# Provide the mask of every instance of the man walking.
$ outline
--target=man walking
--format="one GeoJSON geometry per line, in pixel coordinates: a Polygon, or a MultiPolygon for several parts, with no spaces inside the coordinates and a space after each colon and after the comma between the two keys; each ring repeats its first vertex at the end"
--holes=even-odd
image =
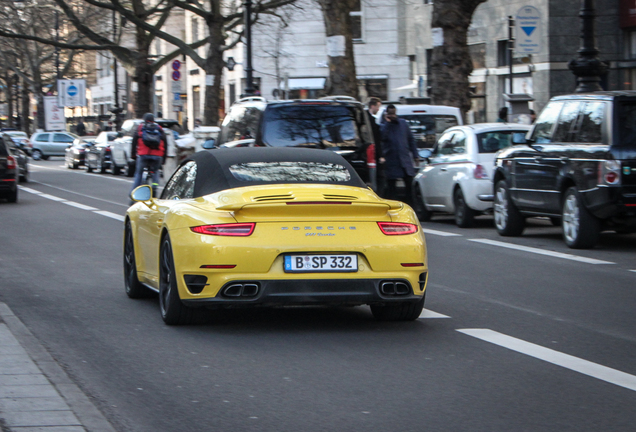
{"type": "Polygon", "coordinates": [[[144,122],[138,128],[132,138],[131,150],[132,158],[137,160],[133,186],[131,192],[142,183],[144,170],[148,169],[149,173],[152,172],[152,182],[153,196],[157,196],[157,190],[159,182],[159,171],[164,160],[165,160],[167,143],[166,136],[162,128],[154,120],[154,116],[151,112],[144,115],[144,122]]]}
{"type": "Polygon", "coordinates": [[[387,105],[385,116],[386,122],[381,125],[382,145],[382,153],[385,159],[384,166],[384,171],[387,183],[386,198],[391,199],[397,199],[396,181],[400,178],[405,182],[406,202],[411,202],[412,184],[413,178],[415,174],[414,160],[419,160],[418,152],[415,141],[409,126],[405,120],[398,118],[395,105],[387,105]]]}
{"type": "Polygon", "coordinates": [[[376,97],[369,98],[367,114],[368,115],[374,140],[375,148],[376,170],[376,190],[378,195],[383,196],[385,185],[383,168],[385,160],[382,154],[382,137],[380,127],[377,123],[375,116],[378,112],[381,106],[381,100],[376,97]]]}

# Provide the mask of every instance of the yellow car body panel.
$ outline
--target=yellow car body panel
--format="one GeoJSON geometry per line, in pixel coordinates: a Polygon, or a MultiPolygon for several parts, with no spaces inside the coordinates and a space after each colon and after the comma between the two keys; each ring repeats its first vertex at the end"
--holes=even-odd
{"type": "Polygon", "coordinates": [[[182,300],[212,299],[219,298],[221,288],[233,281],[259,281],[304,280],[323,281],[327,285],[334,280],[406,280],[412,288],[411,298],[424,296],[427,277],[421,284],[421,276],[429,272],[425,238],[413,209],[399,202],[381,199],[372,190],[357,187],[308,184],[290,184],[243,187],[224,191],[198,198],[171,201],[155,199],[132,206],[127,213],[133,233],[137,272],[140,282],[159,291],[159,257],[162,237],[168,234],[171,241],[179,295],[182,300]],[[330,254],[342,253],[355,254],[358,258],[358,271],[350,273],[289,273],[284,271],[284,255],[291,254],[330,254]],[[238,237],[200,234],[190,230],[195,226],[247,222],[256,224],[250,236],[238,237]],[[398,222],[414,224],[418,227],[417,233],[404,235],[384,235],[377,222],[398,222]],[[207,278],[206,286],[198,293],[191,292],[184,279],[184,275],[201,275],[207,278]],[[232,269],[201,268],[212,265],[236,265],[232,269]]]}

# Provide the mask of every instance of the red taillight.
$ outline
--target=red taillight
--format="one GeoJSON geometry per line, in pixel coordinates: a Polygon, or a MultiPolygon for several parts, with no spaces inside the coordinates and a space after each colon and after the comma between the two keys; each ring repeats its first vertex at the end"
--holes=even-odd
{"type": "Polygon", "coordinates": [[[16,162],[14,157],[12,156],[7,156],[7,169],[15,169],[16,167],[16,162]]]}
{"type": "Polygon", "coordinates": [[[418,230],[418,226],[414,224],[406,223],[384,222],[378,222],[378,226],[385,235],[403,235],[416,233],[418,230]]]}
{"type": "Polygon", "coordinates": [[[287,205],[314,205],[333,204],[337,204],[346,205],[351,204],[351,202],[341,201],[299,201],[295,202],[286,202],[287,205]]]}
{"type": "Polygon", "coordinates": [[[617,181],[618,177],[617,173],[613,172],[609,172],[605,174],[605,181],[609,184],[613,184],[617,181]]]}
{"type": "Polygon", "coordinates": [[[225,224],[207,225],[194,227],[190,227],[193,232],[201,234],[223,236],[250,236],[253,232],[255,227],[255,223],[238,223],[234,224],[225,224]]]}
{"type": "Polygon", "coordinates": [[[236,265],[201,265],[200,268],[207,269],[232,269],[236,267],[236,265]]]}
{"type": "Polygon", "coordinates": [[[488,174],[486,170],[482,165],[478,164],[477,164],[474,169],[474,178],[477,179],[486,179],[488,178],[488,174]]]}
{"type": "Polygon", "coordinates": [[[106,146],[104,148],[105,151],[110,151],[111,149],[110,145],[106,146]]]}

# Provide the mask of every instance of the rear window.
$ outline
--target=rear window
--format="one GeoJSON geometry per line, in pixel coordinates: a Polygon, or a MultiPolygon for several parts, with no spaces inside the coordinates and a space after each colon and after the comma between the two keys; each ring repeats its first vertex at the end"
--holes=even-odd
{"type": "Polygon", "coordinates": [[[255,106],[241,105],[236,105],[232,107],[222,123],[222,130],[219,138],[220,144],[245,139],[255,138],[258,126],[262,113],[261,108],[255,106]]]}
{"type": "Polygon", "coordinates": [[[626,102],[622,102],[618,104],[618,122],[620,130],[620,141],[616,145],[621,147],[636,148],[636,101],[630,101],[626,102]]]}
{"type": "Polygon", "coordinates": [[[252,162],[232,165],[228,168],[230,172],[237,180],[249,182],[293,183],[304,182],[319,183],[346,182],[351,179],[351,175],[348,169],[342,165],[330,163],[306,162],[252,162]]]}
{"type": "Polygon", "coordinates": [[[362,145],[359,127],[365,123],[364,117],[365,113],[359,108],[352,106],[307,104],[289,106],[271,107],[266,111],[263,126],[263,142],[273,147],[299,147],[341,149],[356,148],[362,145]]]}
{"type": "Polygon", "coordinates": [[[477,134],[477,137],[479,153],[493,153],[510,146],[517,144],[525,143],[525,138],[527,131],[523,130],[517,131],[504,131],[488,132],[477,134]]]}
{"type": "Polygon", "coordinates": [[[443,132],[450,127],[458,125],[457,117],[450,115],[413,114],[399,115],[399,117],[405,120],[409,125],[414,136],[418,148],[432,148],[435,144],[443,132]]]}

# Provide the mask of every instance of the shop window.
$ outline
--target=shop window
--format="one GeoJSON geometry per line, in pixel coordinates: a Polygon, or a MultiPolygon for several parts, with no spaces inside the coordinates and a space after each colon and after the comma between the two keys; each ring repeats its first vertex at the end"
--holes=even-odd
{"type": "Polygon", "coordinates": [[[360,99],[364,101],[368,100],[371,97],[377,97],[383,100],[388,100],[388,79],[384,78],[363,78],[365,79],[358,78],[358,87],[360,99]]]}
{"type": "Polygon", "coordinates": [[[363,42],[363,24],[362,26],[363,18],[363,13],[362,11],[361,0],[356,0],[355,5],[350,13],[352,36],[354,42],[363,42]]]}

